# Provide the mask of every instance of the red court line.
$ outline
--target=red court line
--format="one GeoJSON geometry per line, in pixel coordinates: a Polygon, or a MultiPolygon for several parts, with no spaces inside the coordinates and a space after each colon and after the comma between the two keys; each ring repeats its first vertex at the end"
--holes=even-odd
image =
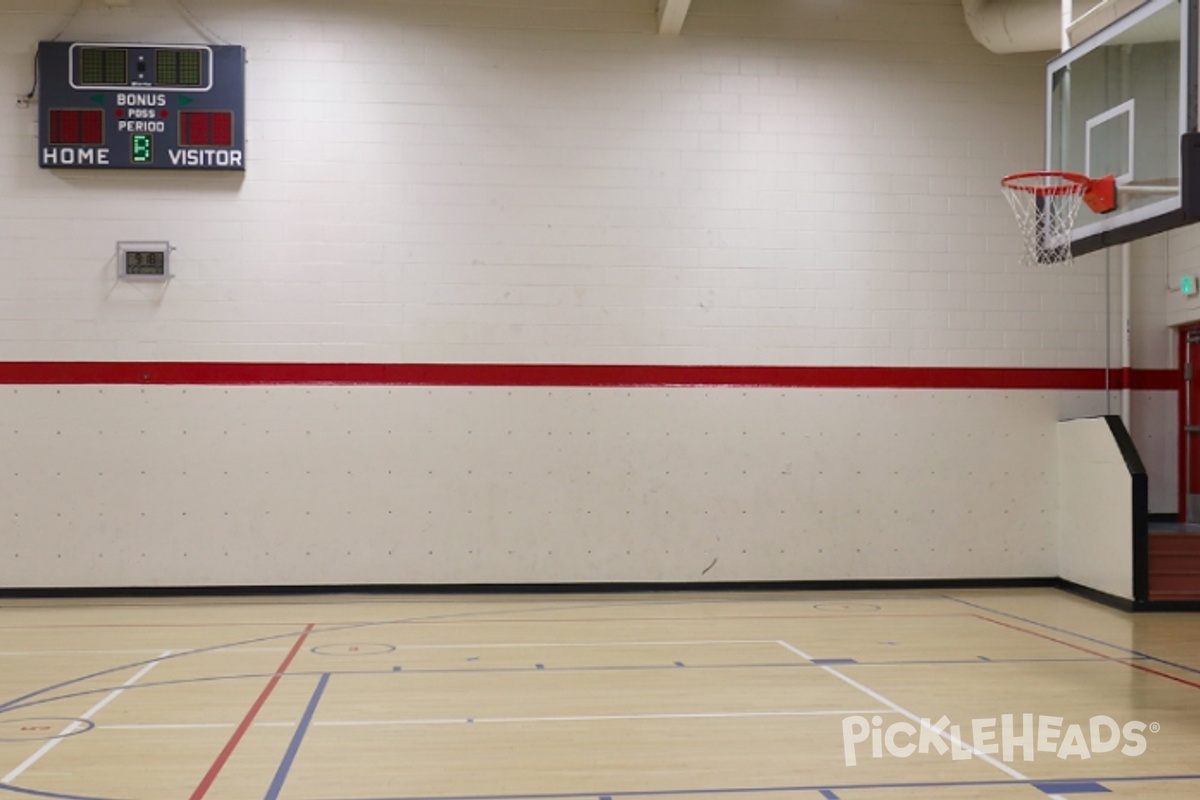
{"type": "MultiPolygon", "coordinates": [[[[331,385],[557,387],[698,387],[715,386],[785,388],[856,388],[1022,390],[1104,390],[1106,370],[1102,368],[871,367],[863,366],[701,365],[522,363],[324,363],[0,361],[0,384],[23,385],[331,385]]],[[[1171,371],[1141,370],[1107,372],[1111,389],[1129,385],[1138,388],[1175,387],[1171,371]]]]}
{"type": "Polygon", "coordinates": [[[499,621],[517,623],[530,623],[542,625],[558,624],[571,625],[594,622],[703,622],[708,623],[717,622],[751,620],[824,621],[853,618],[874,619],[913,618],[917,619],[963,617],[976,616],[970,613],[919,613],[903,614],[881,613],[827,613],[822,614],[770,615],[687,616],[653,617],[626,616],[622,617],[582,617],[573,619],[521,618],[502,616],[480,616],[465,620],[418,619],[402,620],[379,624],[430,625],[460,625],[499,621]]]}
{"type": "Polygon", "coordinates": [[[1120,658],[1116,658],[1054,637],[981,615],[975,614],[977,618],[991,623],[1046,640],[1125,666],[1174,681],[1190,687],[1200,689],[1200,683],[1193,682],[1149,667],[1120,658]]]}
{"type": "Polygon", "coordinates": [[[191,796],[189,800],[199,800],[205,796],[234,751],[297,654],[315,625],[310,623],[304,629],[302,633],[232,735],[191,796]]]}
{"type": "Polygon", "coordinates": [[[148,623],[100,624],[91,623],[83,624],[51,624],[29,625],[0,625],[0,630],[43,630],[76,629],[88,630],[93,629],[162,629],[169,630],[187,628],[207,628],[214,627],[218,628],[237,627],[278,627],[293,628],[300,623],[292,622],[231,622],[227,623],[199,623],[153,624],[148,623]]]}

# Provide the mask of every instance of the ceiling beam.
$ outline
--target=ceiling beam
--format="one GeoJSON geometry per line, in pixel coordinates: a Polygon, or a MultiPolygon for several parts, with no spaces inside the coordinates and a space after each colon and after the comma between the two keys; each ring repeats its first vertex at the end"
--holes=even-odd
{"type": "Polygon", "coordinates": [[[660,34],[678,35],[681,31],[690,6],[691,0],[659,0],[658,9],[658,25],[660,34]]]}

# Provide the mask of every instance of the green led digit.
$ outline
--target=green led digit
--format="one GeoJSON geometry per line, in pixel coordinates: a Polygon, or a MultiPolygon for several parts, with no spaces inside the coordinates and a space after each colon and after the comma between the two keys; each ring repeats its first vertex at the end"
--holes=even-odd
{"type": "Polygon", "coordinates": [[[199,87],[202,82],[202,64],[201,51],[197,49],[158,49],[155,56],[156,68],[156,86],[199,87]]]}
{"type": "Polygon", "coordinates": [[[141,164],[153,161],[153,139],[150,135],[142,134],[133,134],[131,144],[131,162],[141,164]]]}
{"type": "Polygon", "coordinates": [[[103,85],[122,86],[128,84],[128,65],[129,53],[127,49],[86,47],[80,50],[80,69],[82,82],[91,85],[103,85]]]}

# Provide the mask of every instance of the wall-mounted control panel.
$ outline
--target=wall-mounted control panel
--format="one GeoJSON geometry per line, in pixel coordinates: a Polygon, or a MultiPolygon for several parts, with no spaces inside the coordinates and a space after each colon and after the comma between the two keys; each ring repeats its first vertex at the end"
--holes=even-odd
{"type": "Polygon", "coordinates": [[[126,241],[117,243],[116,263],[119,278],[134,280],[166,280],[171,277],[169,264],[171,247],[168,242],[138,242],[126,241]]]}

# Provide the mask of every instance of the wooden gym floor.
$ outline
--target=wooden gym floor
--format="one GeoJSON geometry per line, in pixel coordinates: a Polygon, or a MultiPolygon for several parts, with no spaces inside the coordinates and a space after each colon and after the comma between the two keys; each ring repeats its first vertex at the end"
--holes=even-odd
{"type": "Polygon", "coordinates": [[[1127,614],[1054,590],[886,591],[882,592],[492,596],[333,595],[314,597],[0,601],[0,798],[109,798],[125,800],[448,800],[552,799],[804,800],[1061,798],[1094,794],[1117,798],[1194,798],[1200,795],[1200,615],[1127,614]]]}

